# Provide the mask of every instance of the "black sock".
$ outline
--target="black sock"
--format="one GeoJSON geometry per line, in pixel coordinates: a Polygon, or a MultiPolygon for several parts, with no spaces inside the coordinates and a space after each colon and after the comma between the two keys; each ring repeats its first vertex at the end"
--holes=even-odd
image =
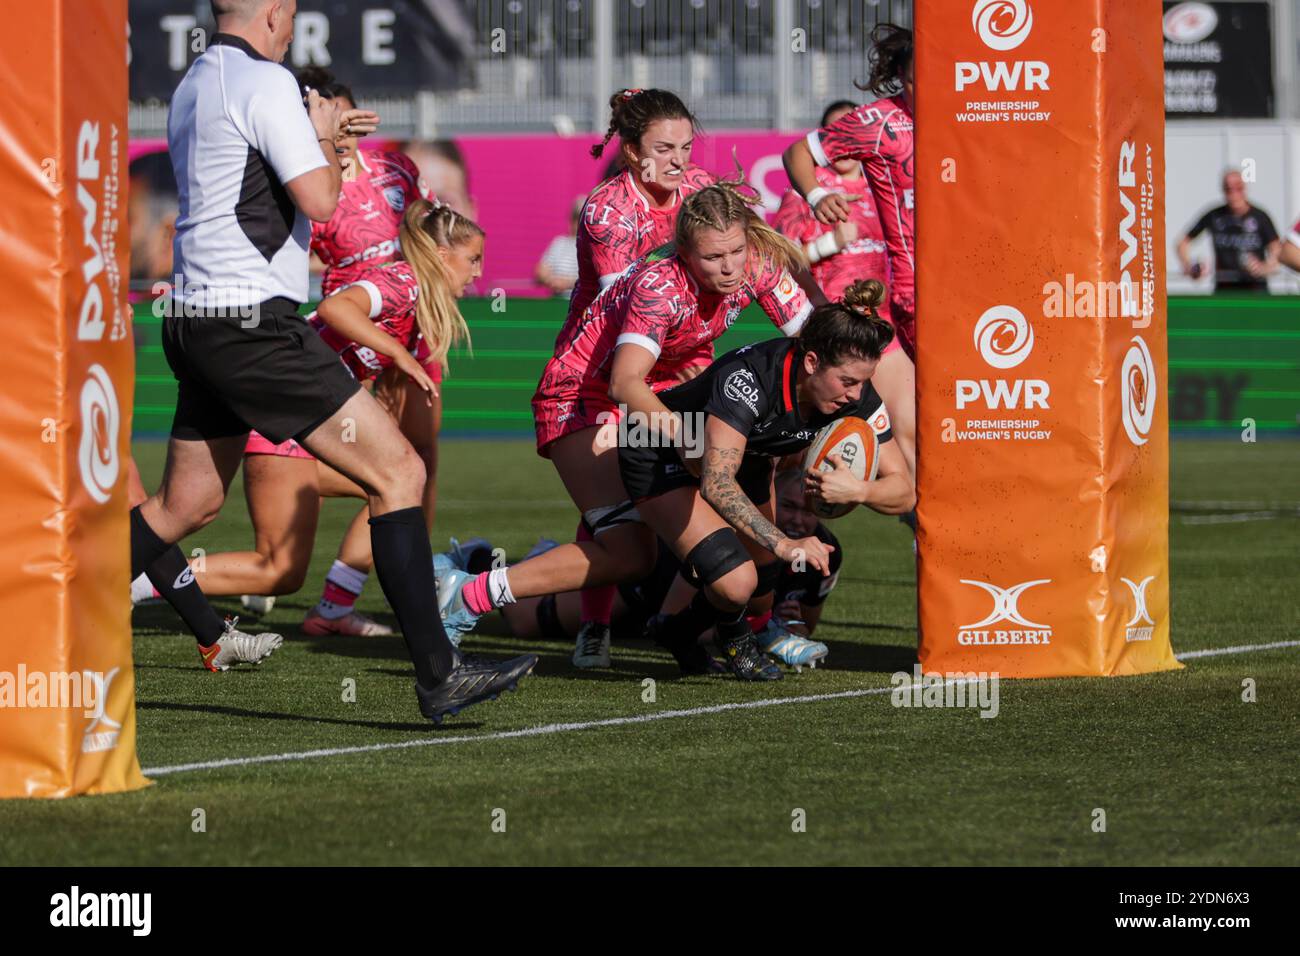
{"type": "Polygon", "coordinates": [[[432,553],[422,508],[410,507],[370,518],[374,568],[382,589],[397,618],[415,668],[419,685],[431,690],[452,670],[454,648],[445,634],[438,612],[435,580],[432,568],[432,553]]]}
{"type": "Polygon", "coordinates": [[[672,616],[667,623],[672,632],[688,636],[693,641],[706,629],[714,624],[718,611],[708,599],[703,590],[699,590],[686,608],[672,616]]]}
{"type": "Polygon", "coordinates": [[[486,547],[480,547],[473,550],[469,555],[466,561],[466,570],[472,574],[478,574],[493,569],[493,551],[486,547]]]}
{"type": "Polygon", "coordinates": [[[722,647],[752,636],[752,631],[745,617],[745,609],[741,608],[737,611],[727,611],[717,610],[715,619],[716,635],[715,643],[722,647]]]}
{"type": "Polygon", "coordinates": [[[182,619],[202,646],[211,646],[224,634],[224,624],[221,618],[209,603],[190,570],[184,554],[178,545],[171,545],[162,555],[151,563],[145,571],[147,577],[160,594],[182,619]]]}
{"type": "Polygon", "coordinates": [[[133,581],[168,550],[171,546],[159,538],[142,516],[140,505],[130,510],[130,524],[131,580],[133,581]]]}

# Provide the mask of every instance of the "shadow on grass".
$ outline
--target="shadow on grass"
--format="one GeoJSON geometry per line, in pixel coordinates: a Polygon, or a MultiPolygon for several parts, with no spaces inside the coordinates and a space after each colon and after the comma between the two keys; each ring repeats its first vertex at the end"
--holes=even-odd
{"type": "Polygon", "coordinates": [[[436,725],[431,722],[407,723],[356,720],[299,714],[291,714],[262,711],[219,705],[199,704],[159,701],[142,701],[137,703],[138,710],[152,710],[209,713],[215,715],[334,725],[392,731],[425,733],[452,730],[462,731],[481,728],[484,724],[458,722],[436,725]]]}

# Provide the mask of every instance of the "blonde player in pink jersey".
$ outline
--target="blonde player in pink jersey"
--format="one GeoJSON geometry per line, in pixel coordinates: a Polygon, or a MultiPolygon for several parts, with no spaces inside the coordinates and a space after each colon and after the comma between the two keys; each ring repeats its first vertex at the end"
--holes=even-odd
{"type": "MultiPolygon", "coordinates": [[[[434,472],[427,465],[426,447],[436,432],[434,371],[445,362],[450,346],[469,337],[456,301],[482,272],[484,233],[479,226],[445,206],[418,198],[408,205],[401,228],[402,249],[395,261],[362,271],[355,280],[322,301],[311,324],[359,380],[376,379],[375,393],[412,445],[426,457],[425,518],[432,525],[434,472]]],[[[321,496],[366,497],[358,486],[300,449],[279,447],[276,453],[245,453],[245,491],[257,543],[255,551],[211,554],[192,566],[206,594],[217,595],[291,593],[302,586],[313,550],[321,496]]],[[[325,601],[347,610],[332,618],[315,608],[303,623],[305,633],[380,636],[393,632],[351,610],[371,567],[371,553],[364,543],[369,513],[364,508],[350,527],[333,572],[343,560],[356,579],[344,578],[342,585],[327,583],[325,601]]]]}
{"type": "MultiPolygon", "coordinates": [[[[756,301],[785,335],[796,335],[813,306],[791,272],[805,268],[799,249],[766,224],[752,209],[758,200],[734,183],[718,182],[684,199],[675,228],[676,251],[668,255],[653,254],[620,275],[585,311],[578,321],[566,324],[533,398],[539,455],[552,459],[592,538],[560,546],[517,565],[471,576],[456,569],[439,581],[440,610],[451,640],[470,631],[481,614],[525,597],[638,580],[649,573],[655,558],[654,538],[629,503],[619,472],[617,447],[629,440],[665,440],[681,428],[680,420],[646,415],[658,406],[654,393],[679,382],[681,365],[694,359],[731,325],[748,304],[756,301]]],[[[574,659],[579,666],[609,666],[609,629],[604,627],[580,631],[574,659]]]]}
{"type": "MultiPolygon", "coordinates": [[[[590,151],[597,160],[616,135],[625,168],[598,185],[589,195],[581,211],[577,240],[579,275],[571,297],[566,323],[558,338],[565,338],[599,293],[639,258],[671,240],[683,199],[716,180],[714,176],[689,162],[698,122],[680,98],[670,91],[658,89],[623,89],[610,98],[611,120],[605,138],[590,151]]],[[[583,654],[582,648],[588,644],[604,646],[600,635],[608,635],[616,588],[610,585],[581,592],[582,622],[573,660],[578,667],[603,666],[606,657],[583,654]]],[[[713,359],[711,345],[680,367],[683,378],[697,373],[713,359]]],[[[577,541],[591,541],[591,532],[583,521],[577,528],[577,541]]]]}
{"type": "Polygon", "coordinates": [[[915,478],[915,277],[913,135],[914,72],[912,31],[889,24],[881,24],[873,29],[868,82],[854,85],[885,98],[857,108],[790,145],[783,157],[791,185],[807,200],[817,220],[828,225],[850,222],[857,197],[820,184],[818,169],[847,159],[862,163],[887,245],[890,270],[888,318],[893,322],[904,357],[895,351],[883,357],[872,382],[890,413],[896,439],[915,478]]]}

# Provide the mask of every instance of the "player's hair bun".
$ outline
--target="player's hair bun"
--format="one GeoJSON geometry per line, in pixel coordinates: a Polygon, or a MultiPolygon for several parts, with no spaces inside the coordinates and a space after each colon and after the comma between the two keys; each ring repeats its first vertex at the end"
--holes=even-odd
{"type": "Polygon", "coordinates": [[[330,70],[320,66],[313,65],[304,68],[297,73],[296,78],[303,96],[309,88],[314,90],[322,97],[328,99],[344,98],[355,104],[356,100],[353,94],[351,88],[337,80],[330,70]]]}
{"type": "Polygon", "coordinates": [[[886,289],[884,283],[877,278],[855,280],[843,293],[842,300],[844,305],[863,315],[879,318],[877,309],[885,300],[886,289]]]}

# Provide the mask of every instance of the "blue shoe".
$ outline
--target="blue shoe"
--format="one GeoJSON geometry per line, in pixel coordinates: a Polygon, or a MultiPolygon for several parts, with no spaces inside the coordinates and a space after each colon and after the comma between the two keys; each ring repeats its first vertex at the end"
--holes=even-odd
{"type": "Polygon", "coordinates": [[[775,618],[769,620],[763,631],[756,635],[759,644],[765,653],[773,655],[798,672],[805,666],[815,669],[817,664],[828,656],[829,650],[824,643],[813,641],[789,631],[782,622],[775,618]]]}
{"type": "Polygon", "coordinates": [[[438,608],[442,622],[448,638],[458,648],[464,635],[473,631],[481,615],[473,613],[464,603],[462,592],[465,586],[473,580],[476,576],[459,569],[453,568],[444,575],[439,577],[437,583],[438,608]]]}
{"type": "Polygon", "coordinates": [[[433,565],[435,576],[440,580],[452,570],[467,570],[468,561],[471,554],[482,547],[491,550],[490,542],[483,538],[475,536],[462,544],[456,537],[449,538],[450,547],[448,551],[438,553],[433,556],[433,565]]]}
{"type": "Polygon", "coordinates": [[[557,547],[559,543],[553,539],[544,537],[540,537],[535,545],[525,555],[524,560],[527,560],[549,551],[557,547]]]}

